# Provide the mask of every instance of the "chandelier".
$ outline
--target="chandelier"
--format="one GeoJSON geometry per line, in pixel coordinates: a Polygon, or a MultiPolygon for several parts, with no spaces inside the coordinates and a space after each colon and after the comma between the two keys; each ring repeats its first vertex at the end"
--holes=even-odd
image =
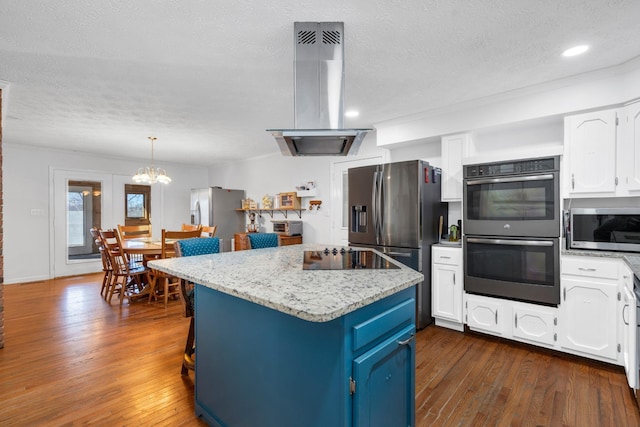
{"type": "Polygon", "coordinates": [[[138,183],[149,184],[153,184],[157,182],[167,184],[173,180],[167,175],[165,170],[161,168],[156,168],[154,165],[154,143],[157,138],[155,137],[147,137],[151,142],[151,166],[149,167],[139,168],[136,174],[132,178],[134,182],[138,183]]]}

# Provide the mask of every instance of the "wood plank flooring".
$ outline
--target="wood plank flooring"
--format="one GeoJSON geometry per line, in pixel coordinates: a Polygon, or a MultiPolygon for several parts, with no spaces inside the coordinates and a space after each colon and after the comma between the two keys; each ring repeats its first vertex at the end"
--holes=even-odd
{"type": "MultiPolygon", "coordinates": [[[[161,303],[138,302],[120,307],[116,304],[109,306],[99,295],[100,275],[88,275],[5,287],[5,348],[0,351],[0,426],[67,426],[87,424],[115,426],[202,426],[206,424],[194,416],[193,375],[180,377],[180,363],[188,326],[179,301],[171,301],[166,311],[161,303]]],[[[622,368],[468,332],[462,333],[431,326],[417,334],[416,381],[416,426],[640,426],[640,415],[627,384],[622,368]]]]}

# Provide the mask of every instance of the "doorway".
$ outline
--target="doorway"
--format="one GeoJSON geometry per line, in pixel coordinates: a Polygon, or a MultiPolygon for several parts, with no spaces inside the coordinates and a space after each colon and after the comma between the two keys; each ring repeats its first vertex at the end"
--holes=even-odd
{"type": "Polygon", "coordinates": [[[67,234],[68,260],[91,259],[96,259],[100,258],[100,253],[89,230],[93,227],[101,228],[101,182],[87,181],[80,181],[68,180],[67,203],[67,234]]]}
{"type": "Polygon", "coordinates": [[[375,156],[372,157],[353,160],[332,162],[331,167],[331,235],[331,244],[337,246],[348,246],[349,209],[348,204],[348,169],[356,167],[380,164],[388,161],[387,156],[375,156]]]}

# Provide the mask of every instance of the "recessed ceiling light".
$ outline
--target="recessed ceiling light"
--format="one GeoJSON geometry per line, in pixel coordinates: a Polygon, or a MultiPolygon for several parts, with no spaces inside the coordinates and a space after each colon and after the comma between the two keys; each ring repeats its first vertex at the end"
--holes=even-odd
{"type": "Polygon", "coordinates": [[[574,56],[579,55],[585,52],[589,49],[589,45],[580,45],[568,49],[564,51],[562,55],[566,57],[570,57],[574,56]]]}
{"type": "Polygon", "coordinates": [[[359,112],[354,110],[348,110],[350,111],[346,111],[345,114],[346,117],[357,117],[359,116],[359,112]]]}

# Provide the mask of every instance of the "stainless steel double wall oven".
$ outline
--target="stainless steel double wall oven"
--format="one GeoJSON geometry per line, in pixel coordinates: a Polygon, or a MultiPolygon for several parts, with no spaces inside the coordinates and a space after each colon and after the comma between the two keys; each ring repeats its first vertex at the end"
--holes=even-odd
{"type": "Polygon", "coordinates": [[[560,301],[560,270],[559,266],[560,236],[559,157],[550,157],[484,164],[464,166],[464,186],[463,209],[465,292],[557,306],[560,301]]]}

